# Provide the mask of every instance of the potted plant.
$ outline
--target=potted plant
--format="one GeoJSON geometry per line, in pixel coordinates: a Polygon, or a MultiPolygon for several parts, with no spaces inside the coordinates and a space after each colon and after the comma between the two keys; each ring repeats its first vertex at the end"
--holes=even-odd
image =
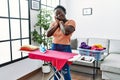
{"type": "MultiPolygon", "coordinates": [[[[37,16],[38,20],[34,27],[34,31],[32,31],[31,35],[32,33],[32,40],[40,45],[44,45],[44,46],[47,50],[49,48],[52,41],[52,39],[47,37],[46,36],[46,32],[49,27],[52,20],[52,15],[51,17],[52,13],[50,10],[43,9],[42,8],[37,16]]],[[[50,65],[49,67],[48,63],[44,62],[43,66],[42,67],[42,71],[43,73],[47,73],[50,72],[50,65]]]]}
{"type": "Polygon", "coordinates": [[[40,45],[43,44],[48,49],[48,47],[50,46],[50,43],[51,43],[51,38],[46,37],[46,32],[49,27],[52,20],[52,16],[51,15],[52,15],[52,12],[50,10],[42,9],[40,10],[39,14],[37,15],[38,20],[37,23],[35,24],[35,26],[34,26],[34,31],[32,31],[32,40],[37,43],[40,44],[40,45]],[[37,30],[39,28],[39,30],[37,30]],[[37,29],[36,28],[37,28],[37,29]]]}

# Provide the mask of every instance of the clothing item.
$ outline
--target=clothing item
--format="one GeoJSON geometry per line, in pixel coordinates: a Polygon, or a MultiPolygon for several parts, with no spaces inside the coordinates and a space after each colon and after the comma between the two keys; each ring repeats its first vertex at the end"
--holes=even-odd
{"type": "MultiPolygon", "coordinates": [[[[72,33],[68,35],[64,35],[60,29],[59,27],[54,33],[53,36],[53,43],[58,44],[62,44],[69,45],[70,43],[70,38],[72,35],[72,33]]],[[[65,26],[66,28],[69,24],[70,25],[74,27],[75,27],[75,21],[73,20],[69,20],[65,22],[65,26]]],[[[53,27],[55,27],[53,26],[57,23],[55,22],[53,22],[53,24],[52,22],[50,26],[53,27]]]]}
{"type": "MultiPolygon", "coordinates": [[[[55,44],[53,42],[51,50],[52,49],[53,50],[66,52],[70,52],[71,54],[71,49],[70,45],[69,45],[55,44]]],[[[70,69],[68,64],[66,63],[63,67],[61,71],[60,71],[63,75],[65,80],[71,80],[70,69]]],[[[54,80],[59,80],[55,77],[57,76],[54,76],[54,80]]],[[[58,73],[57,75],[60,77],[58,73]]]]}

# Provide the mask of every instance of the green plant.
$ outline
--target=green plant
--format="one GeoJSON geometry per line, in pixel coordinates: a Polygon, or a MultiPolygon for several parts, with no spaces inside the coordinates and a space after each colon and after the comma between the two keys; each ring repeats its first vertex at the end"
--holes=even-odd
{"type": "Polygon", "coordinates": [[[37,16],[38,20],[36,24],[35,23],[34,31],[32,31],[32,39],[33,41],[39,43],[37,44],[42,44],[48,48],[48,46],[49,46],[51,42],[51,38],[46,37],[46,32],[49,27],[52,20],[52,15],[51,17],[52,13],[50,10],[43,9],[42,8],[37,16]],[[39,26],[40,30],[41,31],[37,30],[39,26]],[[37,28],[37,29],[36,30],[36,28],[37,28]]]}

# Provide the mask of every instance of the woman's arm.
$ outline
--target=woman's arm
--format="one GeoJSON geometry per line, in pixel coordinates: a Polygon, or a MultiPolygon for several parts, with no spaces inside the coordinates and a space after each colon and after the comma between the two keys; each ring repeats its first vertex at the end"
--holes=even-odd
{"type": "Polygon", "coordinates": [[[50,26],[50,27],[47,31],[47,37],[49,37],[53,35],[53,34],[59,26],[58,22],[54,23],[56,24],[50,26]]]}
{"type": "Polygon", "coordinates": [[[68,35],[75,31],[75,29],[72,25],[68,25],[66,28],[63,21],[60,21],[59,23],[61,31],[64,33],[62,34],[68,35]]]}

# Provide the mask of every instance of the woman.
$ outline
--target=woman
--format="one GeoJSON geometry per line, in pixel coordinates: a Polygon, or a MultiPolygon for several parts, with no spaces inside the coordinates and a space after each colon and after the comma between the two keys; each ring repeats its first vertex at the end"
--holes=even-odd
{"type": "MultiPolygon", "coordinates": [[[[51,23],[50,27],[47,32],[47,37],[53,36],[52,49],[53,50],[61,51],[66,52],[70,52],[71,54],[70,39],[71,37],[73,32],[75,31],[75,22],[74,20],[70,20],[66,19],[66,10],[63,6],[59,5],[54,9],[55,17],[54,15],[55,21],[52,23],[51,23]]],[[[71,80],[69,65],[67,64],[65,64],[61,71],[63,75],[65,80],[71,80]]],[[[54,80],[57,80],[56,76],[55,78],[54,76],[54,80]]]]}

